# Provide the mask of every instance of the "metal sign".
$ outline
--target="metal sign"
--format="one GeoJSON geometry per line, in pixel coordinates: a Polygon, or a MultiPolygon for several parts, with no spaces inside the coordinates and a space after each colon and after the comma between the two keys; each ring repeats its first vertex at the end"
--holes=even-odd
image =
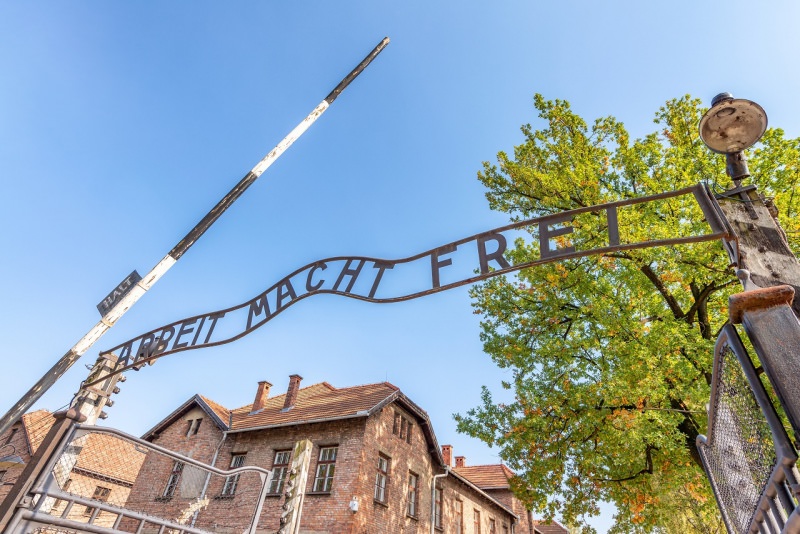
{"type": "Polygon", "coordinates": [[[312,295],[332,294],[378,303],[398,302],[417,298],[534,266],[561,260],[642,248],[717,240],[731,235],[717,212],[716,204],[705,186],[699,184],[677,191],[581,208],[517,222],[438,247],[404,259],[389,260],[357,256],[327,258],[301,267],[247,302],[225,309],[183,319],[144,333],[104,352],[117,354],[123,367],[118,373],[130,368],[140,368],[143,364],[168,354],[229,343],[252,332],[292,305],[312,295]],[[510,263],[505,254],[510,240],[531,238],[538,235],[535,242],[525,245],[538,251],[538,259],[516,264],[510,263]],[[640,223],[643,212],[663,212],[664,227],[643,230],[640,223]],[[689,205],[696,212],[681,211],[688,203],[676,203],[672,198],[692,195],[698,203],[689,205]],[[691,220],[700,221],[700,226],[709,233],[679,235],[681,231],[696,230],[699,224],[686,224],[691,220]],[[650,239],[640,240],[642,235],[650,239]]]}
{"type": "Polygon", "coordinates": [[[135,284],[139,282],[142,278],[135,269],[96,306],[101,315],[104,316],[126,295],[132,290],[135,284]]]}

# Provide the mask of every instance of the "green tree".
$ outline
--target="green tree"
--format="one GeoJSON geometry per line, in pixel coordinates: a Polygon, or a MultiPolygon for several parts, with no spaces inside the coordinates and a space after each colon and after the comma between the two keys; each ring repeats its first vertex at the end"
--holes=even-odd
{"type": "MultiPolygon", "coordinates": [[[[514,403],[496,403],[485,388],[480,406],[456,417],[460,431],[498,447],[505,462],[519,474],[512,487],[531,508],[546,515],[560,514],[568,523],[581,527],[584,517],[598,513],[598,503],[609,500],[618,507],[616,532],[722,532],[719,515],[695,448],[695,437],[706,430],[714,340],[727,318],[727,296],[740,288],[721,245],[713,243],[634,250],[559,262],[521,271],[514,277],[497,277],[473,289],[475,311],[483,316],[481,337],[486,351],[499,366],[510,370],[511,379],[502,386],[513,391],[514,403]]],[[[525,141],[514,149],[513,157],[500,151],[496,166],[487,162],[478,177],[486,187],[489,206],[519,220],[591,205],[674,190],[704,181],[721,191],[730,186],[723,157],[710,152],[700,141],[696,125],[706,109],[689,96],[667,102],[656,114],[657,132],[633,141],[621,123],[610,116],[588,125],[564,100],[549,101],[537,94],[534,103],[544,127],[522,126],[525,141]]],[[[800,139],[785,139],[783,131],[771,128],[748,155],[752,179],[764,196],[773,197],[790,240],[798,233],[800,200],[795,193],[800,174],[800,139]]],[[[621,212],[619,226],[629,240],[641,241],[705,227],[694,200],[688,198],[621,212]]],[[[518,240],[507,258],[517,264],[537,257],[536,239],[518,240]]],[[[575,223],[569,239],[583,242],[583,249],[603,246],[605,237],[575,223]]]]}

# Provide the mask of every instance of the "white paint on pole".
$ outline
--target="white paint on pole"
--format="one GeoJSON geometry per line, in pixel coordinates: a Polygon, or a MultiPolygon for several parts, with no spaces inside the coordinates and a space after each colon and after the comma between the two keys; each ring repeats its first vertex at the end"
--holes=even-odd
{"type": "Polygon", "coordinates": [[[325,112],[329,106],[327,101],[323,100],[300,124],[296,127],[269,153],[250,171],[258,177],[287,149],[325,112]]]}

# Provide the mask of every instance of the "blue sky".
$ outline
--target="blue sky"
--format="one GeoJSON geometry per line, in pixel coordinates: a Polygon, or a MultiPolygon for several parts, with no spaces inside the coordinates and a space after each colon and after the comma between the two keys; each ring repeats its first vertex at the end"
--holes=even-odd
{"type": "MultiPolygon", "coordinates": [[[[171,321],[245,302],[297,268],[322,257],[345,255],[401,258],[508,222],[506,216],[489,210],[476,174],[483,162],[521,142],[520,124],[535,123],[533,93],[569,100],[586,119],[615,114],[637,138],[651,132],[654,112],[668,99],[689,93],[707,102],[721,90],[760,102],[774,125],[800,136],[797,100],[800,7],[792,2],[597,2],[357,1],[335,4],[316,2],[29,2],[13,0],[0,3],[0,248],[1,407],[4,412],[100,318],[95,305],[134,268],[144,275],[242,176],[310,111],[385,35],[393,42],[315,124],[36,406],[55,410],[69,401],[98,351],[171,321]]],[[[375,305],[327,295],[306,299],[236,344],[173,355],[128,378],[107,423],[139,435],[197,391],[231,408],[252,402],[258,380],[269,380],[277,393],[285,390],[290,373],[304,376],[303,385],[326,381],[337,387],[390,380],[429,413],[440,444],[450,443],[469,465],[499,462],[496,451],[456,433],[451,414],[477,406],[482,384],[504,399],[499,381],[509,377],[481,352],[478,315],[473,315],[466,287],[406,303],[375,305]]],[[[608,511],[595,522],[604,531],[612,515],[608,511]]]]}

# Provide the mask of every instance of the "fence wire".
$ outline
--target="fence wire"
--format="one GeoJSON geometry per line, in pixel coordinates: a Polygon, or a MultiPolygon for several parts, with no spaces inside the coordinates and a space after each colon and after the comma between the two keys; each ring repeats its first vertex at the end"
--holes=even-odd
{"type": "Polygon", "coordinates": [[[777,460],[771,430],[755,398],[745,375],[732,349],[727,344],[721,351],[716,397],[712,401],[714,405],[714,415],[709,433],[708,446],[699,448],[710,476],[715,484],[719,500],[729,521],[729,526],[741,534],[748,532],[751,520],[777,460]]]}

